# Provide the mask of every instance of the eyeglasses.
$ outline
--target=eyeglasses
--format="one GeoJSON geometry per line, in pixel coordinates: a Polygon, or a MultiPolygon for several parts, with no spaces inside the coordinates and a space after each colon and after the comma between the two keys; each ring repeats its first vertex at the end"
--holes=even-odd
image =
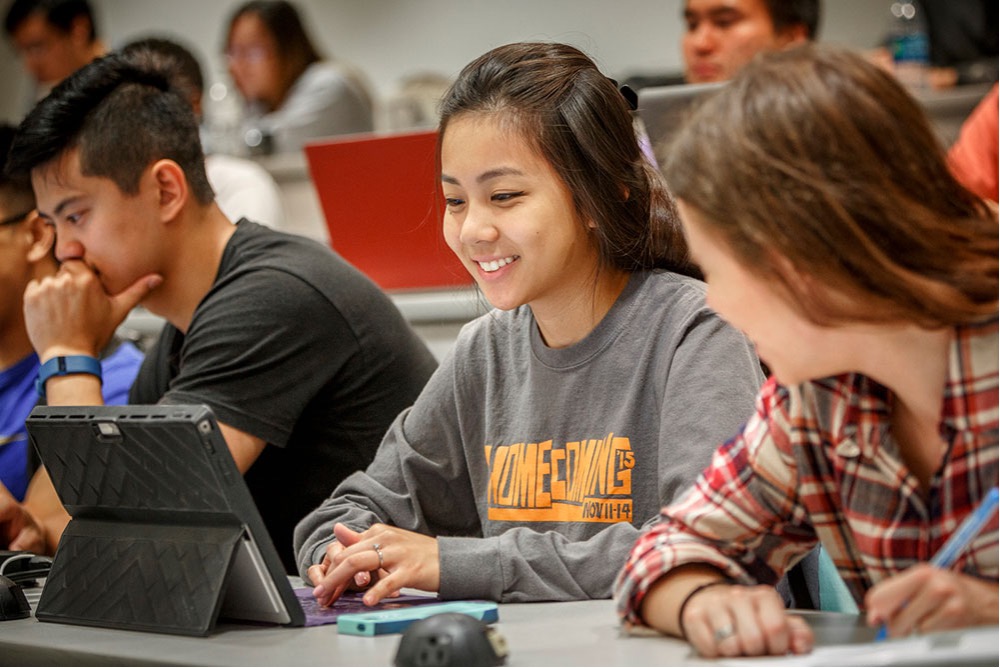
{"type": "Polygon", "coordinates": [[[234,46],[225,51],[226,58],[230,61],[241,61],[258,63],[262,62],[271,56],[271,52],[268,48],[261,46],[234,46]]]}
{"type": "Polygon", "coordinates": [[[9,225],[13,225],[19,223],[29,216],[34,209],[31,209],[22,213],[0,220],[0,227],[9,225]]]}

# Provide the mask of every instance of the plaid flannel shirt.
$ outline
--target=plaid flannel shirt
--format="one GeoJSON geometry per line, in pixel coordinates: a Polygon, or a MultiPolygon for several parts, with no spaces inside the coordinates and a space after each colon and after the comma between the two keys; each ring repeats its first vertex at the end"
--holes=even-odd
{"type": "MultiPolygon", "coordinates": [[[[821,540],[860,608],[866,591],[876,583],[916,563],[929,560],[998,480],[998,323],[995,318],[986,323],[956,327],[950,348],[948,375],[942,401],[941,437],[948,450],[926,493],[902,461],[890,430],[890,391],[860,374],[846,374],[787,388],[770,379],[760,390],[755,412],[741,433],[717,451],[712,462],[690,490],[661,512],[660,520],[639,538],[614,586],[620,616],[626,624],[642,624],[638,612],[644,595],[661,576],[679,565],[698,562],[714,566],[740,582],[774,584],[787,569],[821,540]]],[[[996,514],[954,564],[956,569],[995,581],[998,577],[998,528],[996,514]]]]}

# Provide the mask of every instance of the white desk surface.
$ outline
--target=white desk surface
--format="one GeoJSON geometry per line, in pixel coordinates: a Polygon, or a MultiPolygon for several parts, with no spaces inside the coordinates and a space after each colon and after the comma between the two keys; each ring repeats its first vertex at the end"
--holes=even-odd
{"type": "MultiPolygon", "coordinates": [[[[0,665],[392,665],[400,635],[357,637],[337,634],[336,624],[301,629],[221,623],[207,639],[96,628],[37,621],[33,618],[0,622],[0,665]]],[[[685,642],[652,634],[626,636],[619,628],[611,600],[558,603],[501,604],[496,629],[506,638],[510,652],[508,666],[556,666],[575,665],[606,666],[684,665],[835,665],[892,665],[891,656],[855,653],[838,662],[835,653],[820,651],[810,656],[711,662],[696,657],[685,642]]],[[[855,616],[832,613],[804,613],[805,618],[815,628],[818,647],[871,641],[874,631],[863,626],[855,616]]],[[[992,627],[967,634],[965,651],[955,659],[988,657],[990,665],[997,665],[998,630],[992,627]]],[[[912,647],[902,663],[915,665],[912,647]]],[[[947,656],[938,655],[934,663],[956,665],[956,661],[943,661],[947,656]]],[[[37,603],[38,589],[29,597],[37,603]]],[[[893,642],[882,644],[889,650],[893,642]]]]}

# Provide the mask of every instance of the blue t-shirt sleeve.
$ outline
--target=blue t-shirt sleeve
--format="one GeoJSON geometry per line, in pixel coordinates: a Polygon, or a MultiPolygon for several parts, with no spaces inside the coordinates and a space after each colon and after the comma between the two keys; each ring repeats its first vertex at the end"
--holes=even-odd
{"type": "Polygon", "coordinates": [[[136,377],[144,356],[142,352],[131,342],[123,342],[113,353],[102,360],[102,372],[103,376],[102,393],[106,405],[124,405],[128,404],[129,391],[136,377]]]}
{"type": "Polygon", "coordinates": [[[31,472],[28,465],[28,439],[24,422],[38,400],[34,382],[38,371],[39,361],[36,355],[32,353],[19,362],[8,368],[0,371],[0,481],[18,501],[22,501],[26,492],[31,472]]]}

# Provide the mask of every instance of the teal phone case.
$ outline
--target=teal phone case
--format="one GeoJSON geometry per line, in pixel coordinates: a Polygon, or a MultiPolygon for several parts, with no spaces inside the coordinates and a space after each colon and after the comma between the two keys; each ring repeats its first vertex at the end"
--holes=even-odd
{"type": "Polygon", "coordinates": [[[411,607],[369,612],[341,614],[337,620],[338,633],[354,635],[370,636],[403,632],[413,622],[439,613],[452,612],[467,614],[486,623],[492,623],[498,621],[498,608],[496,602],[480,601],[457,601],[435,604],[418,605],[411,607]]]}

